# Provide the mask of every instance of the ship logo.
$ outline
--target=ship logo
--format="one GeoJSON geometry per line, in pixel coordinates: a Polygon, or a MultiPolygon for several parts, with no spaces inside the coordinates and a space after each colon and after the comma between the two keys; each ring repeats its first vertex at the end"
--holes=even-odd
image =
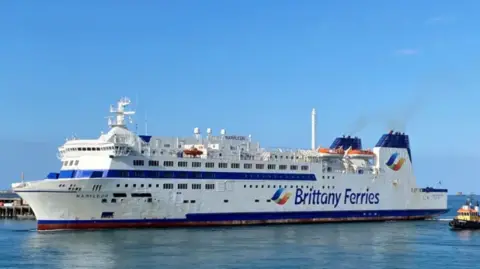
{"type": "Polygon", "coordinates": [[[391,169],[394,171],[399,171],[405,162],[406,161],[405,158],[399,158],[397,162],[397,160],[398,154],[399,156],[398,152],[394,152],[396,153],[393,153],[385,164],[391,169]]]}
{"type": "Polygon", "coordinates": [[[273,201],[279,205],[283,205],[288,201],[291,196],[291,193],[289,192],[283,192],[286,190],[283,188],[279,188],[274,194],[271,199],[273,201]]]}

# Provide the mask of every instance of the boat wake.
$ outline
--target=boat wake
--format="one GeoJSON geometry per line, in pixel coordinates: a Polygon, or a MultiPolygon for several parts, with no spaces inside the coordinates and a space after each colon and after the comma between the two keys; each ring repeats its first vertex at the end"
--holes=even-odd
{"type": "Polygon", "coordinates": [[[452,218],[443,218],[439,219],[429,219],[432,221],[451,221],[454,219],[452,218]]]}

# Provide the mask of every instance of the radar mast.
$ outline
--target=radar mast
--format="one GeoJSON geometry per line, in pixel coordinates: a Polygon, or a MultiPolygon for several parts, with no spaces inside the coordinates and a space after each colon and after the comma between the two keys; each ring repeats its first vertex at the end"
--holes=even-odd
{"type": "Polygon", "coordinates": [[[122,97],[117,103],[117,107],[115,108],[112,104],[110,107],[110,113],[115,114],[115,116],[111,116],[107,117],[108,119],[108,124],[110,128],[117,127],[128,129],[127,128],[125,120],[126,116],[128,117],[129,121],[129,123],[133,123],[133,119],[129,116],[135,114],[135,111],[127,111],[126,109],[131,102],[129,98],[125,97],[122,97]]]}

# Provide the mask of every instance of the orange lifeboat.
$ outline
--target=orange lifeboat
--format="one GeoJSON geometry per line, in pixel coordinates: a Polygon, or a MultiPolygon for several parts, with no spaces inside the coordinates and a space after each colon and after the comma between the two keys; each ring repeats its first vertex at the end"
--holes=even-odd
{"type": "Polygon", "coordinates": [[[317,150],[321,155],[326,156],[330,156],[334,157],[343,156],[344,152],[345,151],[341,148],[336,149],[324,148],[320,148],[317,150]]]}
{"type": "Polygon", "coordinates": [[[370,150],[350,150],[348,153],[349,156],[356,157],[362,157],[371,158],[375,156],[375,154],[370,150]]]}
{"type": "Polygon", "coordinates": [[[203,154],[203,151],[200,150],[195,147],[190,148],[192,149],[186,149],[182,152],[184,152],[184,154],[193,156],[194,157],[195,157],[199,156],[203,154]]]}

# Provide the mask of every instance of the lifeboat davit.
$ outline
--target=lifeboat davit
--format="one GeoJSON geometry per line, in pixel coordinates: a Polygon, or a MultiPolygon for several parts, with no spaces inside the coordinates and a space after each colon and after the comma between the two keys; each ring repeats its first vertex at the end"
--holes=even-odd
{"type": "Polygon", "coordinates": [[[192,149],[186,149],[182,152],[184,152],[184,154],[193,156],[194,157],[195,157],[199,156],[203,154],[203,151],[200,150],[195,147],[190,148],[192,149]]]}
{"type": "Polygon", "coordinates": [[[351,150],[347,153],[348,155],[348,156],[360,158],[373,158],[375,155],[373,151],[369,150],[351,150]]]}
{"type": "Polygon", "coordinates": [[[344,150],[340,148],[336,149],[323,148],[319,148],[318,151],[319,152],[321,156],[326,157],[343,157],[344,153],[344,150]]]}

